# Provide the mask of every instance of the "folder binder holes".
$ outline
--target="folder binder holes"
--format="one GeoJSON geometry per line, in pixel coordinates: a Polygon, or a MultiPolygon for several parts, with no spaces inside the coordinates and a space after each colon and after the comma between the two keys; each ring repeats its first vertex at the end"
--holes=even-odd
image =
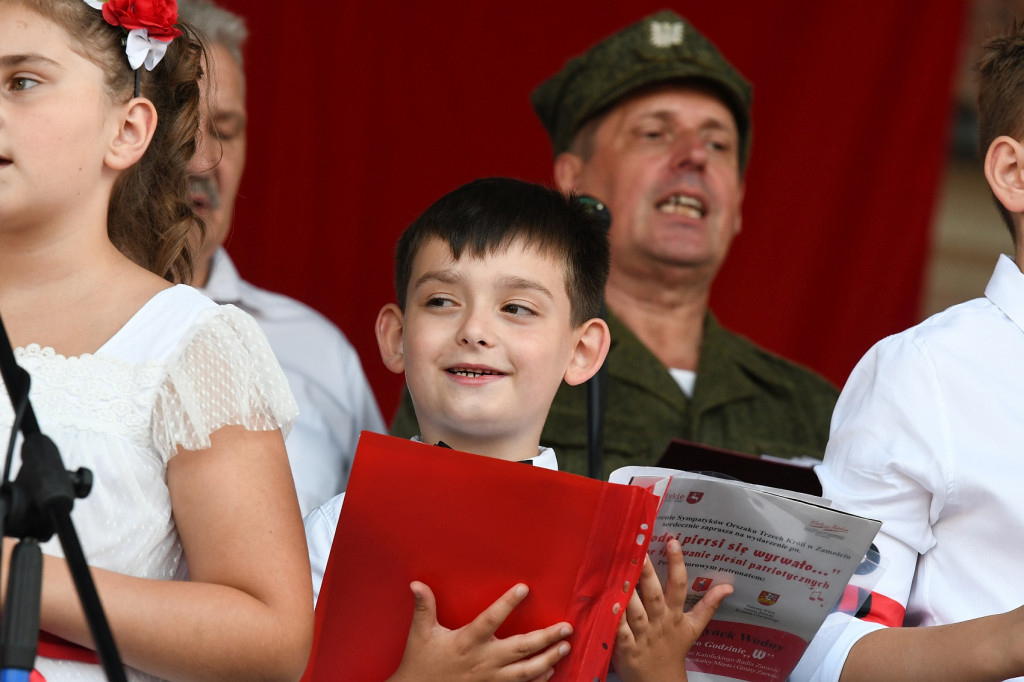
{"type": "MultiPolygon", "coordinates": [[[[638,545],[642,546],[646,539],[645,533],[639,533],[636,541],[638,545]]],[[[649,526],[647,523],[641,523],[640,526],[641,531],[645,531],[648,530],[649,526]]],[[[635,560],[633,563],[636,564],[635,560]]]]}

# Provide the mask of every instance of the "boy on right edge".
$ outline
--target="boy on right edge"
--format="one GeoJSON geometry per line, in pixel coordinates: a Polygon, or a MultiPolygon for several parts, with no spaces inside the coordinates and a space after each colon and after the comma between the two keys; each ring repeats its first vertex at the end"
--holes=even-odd
{"type": "Polygon", "coordinates": [[[859,618],[832,613],[791,676],[792,681],[1003,680],[1024,675],[1024,585],[1017,579],[1024,536],[1022,444],[1024,436],[1024,126],[1024,24],[1016,24],[1009,34],[987,42],[979,67],[979,125],[984,174],[1015,245],[1015,259],[1001,254],[983,297],[956,305],[905,331],[878,342],[855,367],[837,403],[823,465],[817,468],[824,494],[836,507],[884,522],[875,544],[888,565],[871,594],[869,613],[859,618]]]}
{"type": "MultiPolygon", "coordinates": [[[[461,451],[513,461],[531,460],[534,465],[557,469],[554,453],[538,444],[548,410],[561,381],[576,385],[588,380],[602,364],[609,347],[608,327],[599,317],[609,260],[608,236],[576,199],[540,186],[511,179],[491,178],[470,183],[439,199],[403,233],[396,250],[396,303],[385,305],[377,317],[376,332],[384,364],[394,372],[404,372],[421,429],[419,439],[430,444],[443,443],[461,451]]],[[[547,680],[568,650],[569,624],[563,623],[499,640],[493,633],[528,593],[528,586],[516,585],[475,620],[455,631],[437,623],[434,598],[428,586],[414,581],[415,610],[403,660],[390,680],[547,680]]],[[[664,593],[649,561],[639,578],[643,600],[634,592],[622,618],[613,656],[617,672],[627,681],[686,680],[685,655],[730,589],[726,586],[711,590],[691,612],[685,614],[686,574],[680,546],[671,545],[669,575],[664,593]]],[[[343,493],[312,512],[305,521],[316,595],[319,591],[343,502],[343,493]]]]}

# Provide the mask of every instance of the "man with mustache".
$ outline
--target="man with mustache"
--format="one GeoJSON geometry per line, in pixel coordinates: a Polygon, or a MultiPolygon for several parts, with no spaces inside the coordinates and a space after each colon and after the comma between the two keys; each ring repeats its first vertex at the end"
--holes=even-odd
{"type": "Polygon", "coordinates": [[[201,116],[202,139],[190,167],[193,198],[206,224],[207,234],[197,259],[194,285],[218,302],[234,304],[253,315],[266,334],[298,402],[301,412],[285,442],[303,514],[344,490],[360,430],[384,432],[385,425],[354,348],[337,327],[313,309],[293,299],[258,288],[241,279],[223,245],[229,233],[246,154],[246,125],[245,86],[241,48],[247,34],[244,19],[205,0],[179,0],[179,15],[202,31],[209,53],[209,88],[201,116]]]}
{"type": "MultiPolygon", "coordinates": [[[[741,208],[751,135],[751,86],[702,34],[678,14],[664,10],[614,34],[572,60],[533,92],[532,103],[554,146],[554,179],[561,190],[593,196],[609,208],[612,267],[605,294],[613,343],[607,359],[607,405],[603,435],[603,477],[618,466],[654,464],[674,437],[746,453],[822,457],[837,390],[821,377],[721,327],[708,307],[711,286],[741,225],[741,208]]],[[[566,470],[587,472],[586,388],[562,386],[552,405],[541,442],[557,450],[566,470]]],[[[416,433],[411,406],[406,402],[392,426],[393,435],[416,433]]]]}

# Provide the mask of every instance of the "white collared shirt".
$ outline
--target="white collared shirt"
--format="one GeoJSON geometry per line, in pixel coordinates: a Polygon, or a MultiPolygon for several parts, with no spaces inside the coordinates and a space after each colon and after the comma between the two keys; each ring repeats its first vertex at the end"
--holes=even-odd
{"type": "MultiPolygon", "coordinates": [[[[1011,259],[1001,255],[983,297],[956,305],[903,332],[880,341],[855,367],[836,406],[823,464],[817,468],[825,496],[839,508],[884,522],[876,542],[886,566],[874,590],[906,606],[906,625],[946,624],[1010,610],[1024,603],[1024,583],[1016,579],[1019,549],[1024,543],[1024,291],[1024,275],[1011,259]]],[[[791,679],[796,680],[838,680],[850,648],[859,638],[880,626],[834,614],[813,642],[791,679]]]]}
{"type": "Polygon", "coordinates": [[[213,258],[207,283],[201,291],[219,303],[232,303],[252,315],[266,335],[287,378],[300,410],[286,445],[302,513],[306,513],[345,489],[360,431],[366,430],[386,434],[386,427],[355,350],[340,330],[324,316],[299,301],[257,287],[241,279],[227,252],[220,248],[213,258]]]}

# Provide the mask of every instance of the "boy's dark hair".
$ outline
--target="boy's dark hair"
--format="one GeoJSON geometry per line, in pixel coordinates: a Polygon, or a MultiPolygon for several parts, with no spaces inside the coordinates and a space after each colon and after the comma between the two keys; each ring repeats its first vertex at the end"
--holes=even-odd
{"type": "MultiPolygon", "coordinates": [[[[989,39],[984,46],[984,51],[978,65],[979,82],[978,105],[979,127],[979,149],[983,160],[991,143],[999,136],[1006,135],[1018,140],[1024,139],[1024,108],[1022,104],[1021,94],[1024,90],[1024,21],[1015,21],[1007,34],[989,39]]],[[[1011,213],[996,199],[995,204],[1015,243],[1016,239],[1011,213]]]]}
{"type": "Polygon", "coordinates": [[[574,327],[600,315],[609,268],[609,247],[606,232],[600,221],[576,198],[539,185],[509,178],[494,177],[473,181],[445,195],[429,207],[401,235],[395,252],[395,283],[398,305],[404,311],[414,257],[429,240],[436,238],[446,243],[457,261],[465,250],[473,258],[502,251],[516,244],[531,245],[558,258],[563,263],[566,287],[571,305],[571,322],[574,327]]]}

